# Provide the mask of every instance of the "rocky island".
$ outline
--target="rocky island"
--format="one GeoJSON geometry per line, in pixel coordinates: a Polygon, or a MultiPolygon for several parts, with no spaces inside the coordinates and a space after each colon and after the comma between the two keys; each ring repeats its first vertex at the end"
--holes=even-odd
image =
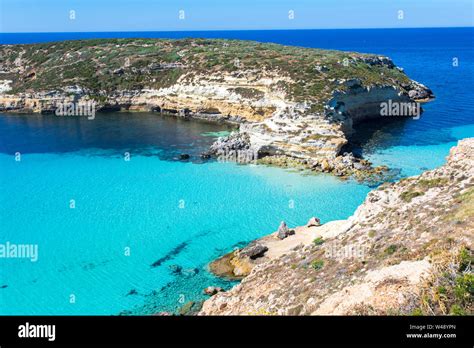
{"type": "Polygon", "coordinates": [[[230,135],[219,139],[204,156],[218,156],[237,157],[241,160],[286,166],[300,166],[344,176],[372,170],[368,162],[355,157],[348,151],[343,151],[356,123],[380,117],[380,103],[389,100],[396,102],[429,101],[433,96],[431,90],[410,78],[386,56],[285,46],[276,44],[234,40],[185,39],[177,40],[147,39],[97,39],[22,45],[0,45],[2,61],[0,76],[0,112],[54,113],[59,104],[95,101],[98,111],[145,111],[162,112],[182,117],[234,123],[239,129],[230,135]]]}
{"type": "Polygon", "coordinates": [[[218,292],[204,303],[200,315],[457,315],[474,314],[474,276],[472,272],[474,232],[474,137],[461,141],[452,149],[445,165],[417,176],[406,178],[396,183],[386,183],[369,193],[365,201],[349,219],[320,224],[318,218],[312,218],[307,225],[292,230],[282,224],[279,231],[253,242],[248,246],[230,253],[212,263],[211,270],[221,276],[243,278],[242,282],[227,292],[218,292]]]}

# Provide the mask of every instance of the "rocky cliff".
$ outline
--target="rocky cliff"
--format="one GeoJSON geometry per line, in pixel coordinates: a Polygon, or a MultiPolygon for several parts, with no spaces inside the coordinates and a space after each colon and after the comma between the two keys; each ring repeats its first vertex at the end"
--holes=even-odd
{"type": "Polygon", "coordinates": [[[6,112],[54,113],[59,103],[94,101],[99,111],[116,110],[171,112],[179,116],[237,123],[240,128],[238,132],[218,141],[211,149],[210,154],[231,157],[241,153],[252,154],[243,158],[282,165],[295,162],[319,170],[346,174],[352,170],[366,168],[369,163],[362,162],[349,155],[341,156],[341,149],[347,142],[354,123],[380,116],[380,103],[390,99],[396,102],[426,101],[433,97],[429,89],[407,77],[389,58],[365,54],[293,47],[245,41],[193,39],[177,40],[137,39],[106,39],[73,41],[28,45],[0,45],[2,61],[0,76],[0,110],[6,112]]]}
{"type": "Polygon", "coordinates": [[[333,315],[370,314],[376,315],[411,314],[441,315],[446,314],[473,314],[474,276],[472,272],[474,232],[474,137],[460,141],[458,145],[452,148],[445,165],[437,169],[425,172],[419,176],[407,178],[397,183],[387,183],[369,193],[365,201],[348,220],[329,222],[321,226],[315,217],[305,226],[291,230],[282,225],[278,232],[251,243],[249,247],[231,253],[213,263],[210,268],[224,276],[245,276],[241,283],[227,292],[218,293],[205,302],[200,315],[333,315]]]}

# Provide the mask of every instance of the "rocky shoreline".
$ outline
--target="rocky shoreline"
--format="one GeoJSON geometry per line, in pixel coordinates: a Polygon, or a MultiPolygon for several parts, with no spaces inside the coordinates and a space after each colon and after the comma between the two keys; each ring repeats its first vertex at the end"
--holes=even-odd
{"type": "Polygon", "coordinates": [[[203,304],[200,315],[350,315],[358,314],[381,315],[414,315],[474,314],[473,294],[474,276],[472,271],[474,239],[474,137],[461,141],[452,149],[445,165],[417,176],[404,179],[396,183],[386,183],[369,193],[365,201],[349,219],[320,224],[318,219],[312,217],[307,225],[289,229],[283,223],[278,231],[252,242],[246,247],[229,253],[210,264],[210,270],[219,276],[244,280],[229,291],[216,293],[203,304]]]}
{"type": "Polygon", "coordinates": [[[350,52],[311,49],[245,41],[192,39],[178,40],[132,39],[105,39],[98,40],[69,41],[46,44],[26,45],[1,45],[0,52],[4,60],[0,76],[0,111],[11,113],[29,113],[50,114],[55,112],[60,104],[95,102],[97,112],[118,111],[151,111],[216,122],[229,122],[239,126],[239,130],[228,136],[220,138],[203,157],[215,156],[221,159],[281,166],[296,167],[348,177],[364,178],[382,176],[386,168],[373,168],[370,163],[342,150],[353,132],[353,125],[380,117],[380,104],[389,100],[395,103],[425,102],[434,97],[430,89],[411,79],[387,57],[350,52]]]}

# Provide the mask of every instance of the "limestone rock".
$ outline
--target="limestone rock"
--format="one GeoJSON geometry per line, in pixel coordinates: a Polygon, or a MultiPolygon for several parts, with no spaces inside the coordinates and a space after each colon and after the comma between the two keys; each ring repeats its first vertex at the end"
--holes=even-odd
{"type": "Polygon", "coordinates": [[[294,230],[289,229],[284,221],[282,221],[278,229],[277,236],[280,239],[284,239],[291,235],[295,234],[294,230]]]}
{"type": "Polygon", "coordinates": [[[321,225],[320,220],[319,218],[313,217],[311,218],[310,218],[306,226],[309,227],[315,226],[319,226],[321,225]]]}
{"type": "Polygon", "coordinates": [[[265,252],[268,251],[268,247],[265,246],[257,243],[257,244],[250,245],[246,247],[239,252],[240,256],[246,256],[250,258],[251,259],[255,259],[264,255],[265,252]]]}

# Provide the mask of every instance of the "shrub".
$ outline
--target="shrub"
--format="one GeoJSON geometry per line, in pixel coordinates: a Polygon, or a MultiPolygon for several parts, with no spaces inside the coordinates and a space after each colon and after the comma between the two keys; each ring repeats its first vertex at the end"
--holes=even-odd
{"type": "Polygon", "coordinates": [[[418,191],[405,191],[400,194],[400,199],[401,199],[406,202],[411,202],[412,199],[419,196],[421,196],[425,193],[418,191]]]}
{"type": "Polygon", "coordinates": [[[316,237],[318,238],[314,239],[313,243],[317,246],[321,245],[325,242],[324,241],[322,237],[316,237]]]}
{"type": "Polygon", "coordinates": [[[389,246],[384,250],[384,254],[387,255],[391,255],[395,253],[397,251],[398,247],[397,245],[393,244],[389,246]]]}
{"type": "Polygon", "coordinates": [[[318,270],[317,271],[322,269],[324,265],[324,261],[320,259],[316,259],[311,262],[311,265],[314,270],[318,270]]]}

